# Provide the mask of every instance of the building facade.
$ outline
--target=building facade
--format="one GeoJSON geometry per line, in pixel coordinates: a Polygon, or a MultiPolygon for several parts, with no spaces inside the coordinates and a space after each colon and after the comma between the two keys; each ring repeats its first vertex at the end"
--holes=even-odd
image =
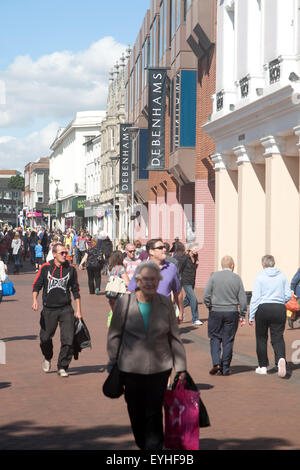
{"type": "Polygon", "coordinates": [[[129,205],[128,195],[120,194],[119,182],[120,172],[120,125],[125,122],[125,69],[128,58],[128,52],[127,56],[123,55],[110,74],[106,113],[106,116],[101,125],[101,182],[100,205],[100,212],[102,219],[101,227],[108,235],[115,245],[116,241],[122,239],[126,240],[128,236],[128,229],[129,225],[128,218],[129,205]]]}
{"type": "Polygon", "coordinates": [[[99,206],[101,189],[101,134],[84,143],[86,147],[86,197],[84,213],[85,216],[87,229],[91,235],[96,234],[103,229],[103,214],[99,206]]]}
{"type": "Polygon", "coordinates": [[[196,287],[204,287],[214,267],[214,187],[215,177],[209,155],[215,152],[214,142],[201,128],[212,112],[211,94],[215,93],[215,67],[216,1],[152,0],[132,50],[127,68],[126,83],[126,120],[139,130],[133,141],[134,187],[134,201],[136,207],[134,225],[134,237],[143,240],[159,236],[170,243],[176,236],[185,242],[195,241],[199,246],[199,266],[196,287]],[[163,133],[164,168],[156,170],[149,164],[150,148],[155,156],[159,154],[155,147],[163,133]],[[167,76],[164,86],[165,98],[164,105],[160,107],[161,101],[155,98],[150,103],[149,88],[156,90],[160,87],[158,83],[159,72],[167,76]],[[164,122],[159,133],[150,129],[149,122],[150,118],[156,123],[160,120],[164,122]],[[154,87],[149,82],[151,69],[153,73],[154,87]]]}
{"type": "Polygon", "coordinates": [[[19,218],[20,212],[22,208],[23,192],[17,189],[11,189],[8,187],[9,185],[10,178],[14,176],[21,175],[20,171],[14,170],[0,170],[0,222],[1,226],[9,225],[15,227],[19,225],[19,218]]]}
{"type": "Polygon", "coordinates": [[[47,225],[50,226],[50,222],[49,197],[49,157],[42,157],[38,161],[29,163],[25,166],[24,175],[25,183],[23,207],[23,216],[25,225],[32,228],[45,223],[47,219],[47,225]]]}
{"type": "Polygon", "coordinates": [[[86,195],[86,171],[87,155],[89,151],[88,145],[84,145],[100,135],[100,128],[104,113],[100,111],[77,112],[74,120],[67,127],[58,130],[56,138],[51,146],[49,184],[50,182],[50,200],[49,204],[51,208],[56,214],[53,221],[53,227],[57,227],[63,230],[69,227],[73,227],[78,230],[86,225],[84,214],[86,195]]]}
{"type": "Polygon", "coordinates": [[[220,267],[219,263],[222,255],[231,254],[235,259],[237,272],[241,275],[247,290],[252,290],[254,277],[261,268],[261,257],[266,254],[273,254],[276,264],[290,279],[299,267],[299,160],[300,138],[300,1],[268,0],[225,0],[218,3],[217,22],[217,69],[216,92],[213,96],[213,112],[210,119],[203,127],[203,131],[209,134],[216,144],[216,150],[210,158],[214,164],[216,183],[216,268],[220,267]],[[293,220],[293,228],[286,226],[288,220],[293,220]]]}

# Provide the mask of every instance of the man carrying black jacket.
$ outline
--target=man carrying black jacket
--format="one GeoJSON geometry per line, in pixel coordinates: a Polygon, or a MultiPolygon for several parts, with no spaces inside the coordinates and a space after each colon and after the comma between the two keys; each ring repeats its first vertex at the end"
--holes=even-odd
{"type": "Polygon", "coordinates": [[[192,316],[192,321],[193,325],[198,326],[202,325],[204,323],[199,319],[198,306],[198,301],[194,291],[196,277],[196,273],[198,266],[198,253],[199,247],[195,244],[190,244],[188,247],[188,253],[184,255],[184,245],[180,243],[177,243],[176,250],[176,258],[179,264],[180,281],[186,294],[184,299],[183,306],[186,307],[190,304],[192,316]]]}
{"type": "Polygon", "coordinates": [[[41,328],[40,333],[40,344],[41,350],[45,358],[42,365],[44,372],[49,372],[53,355],[53,346],[52,339],[59,323],[61,338],[61,347],[57,365],[58,371],[58,375],[62,377],[68,377],[67,370],[71,361],[73,353],[74,326],[75,322],[74,317],[82,319],[79,284],[75,267],[66,260],[67,250],[61,242],[55,244],[52,248],[54,259],[42,265],[33,283],[33,301],[32,310],[38,311],[38,304],[37,299],[39,291],[43,288],[43,308],[40,321],[41,328]],[[72,306],[70,289],[71,290],[76,304],[76,312],[75,314],[72,306]]]}

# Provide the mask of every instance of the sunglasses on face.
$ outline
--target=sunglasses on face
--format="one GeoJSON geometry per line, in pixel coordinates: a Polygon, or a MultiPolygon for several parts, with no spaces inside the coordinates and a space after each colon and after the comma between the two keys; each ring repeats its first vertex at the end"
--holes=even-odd
{"type": "Polygon", "coordinates": [[[60,251],[62,252],[57,252],[57,254],[62,255],[66,255],[69,253],[66,251],[60,251]]]}
{"type": "Polygon", "coordinates": [[[136,250],[128,250],[129,253],[135,253],[136,250]]]}
{"type": "Polygon", "coordinates": [[[143,282],[152,282],[152,283],[157,281],[157,278],[155,277],[142,277],[139,279],[143,282]]]}
{"type": "Polygon", "coordinates": [[[157,249],[161,250],[165,249],[165,246],[161,245],[162,246],[158,246],[153,249],[157,249]]]}

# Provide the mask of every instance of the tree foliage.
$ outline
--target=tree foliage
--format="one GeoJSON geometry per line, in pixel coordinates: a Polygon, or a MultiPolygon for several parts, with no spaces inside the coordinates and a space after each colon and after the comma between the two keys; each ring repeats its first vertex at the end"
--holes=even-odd
{"type": "Polygon", "coordinates": [[[24,177],[20,175],[16,175],[11,177],[8,183],[8,188],[11,189],[16,189],[24,191],[25,183],[24,177]]]}

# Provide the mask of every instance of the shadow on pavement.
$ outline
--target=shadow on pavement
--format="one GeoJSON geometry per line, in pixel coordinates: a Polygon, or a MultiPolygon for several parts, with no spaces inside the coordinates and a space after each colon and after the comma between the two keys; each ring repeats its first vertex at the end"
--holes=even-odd
{"type": "Polygon", "coordinates": [[[214,388],[214,386],[210,384],[197,383],[196,385],[199,391],[200,390],[208,390],[214,388]]]}
{"type": "Polygon", "coordinates": [[[5,338],[1,338],[2,340],[2,341],[6,342],[22,340],[35,340],[39,337],[36,335],[29,335],[27,336],[18,336],[5,338]]]}
{"type": "Polygon", "coordinates": [[[106,365],[94,365],[92,366],[86,366],[74,367],[70,367],[68,371],[70,375],[79,375],[93,373],[101,373],[106,372],[106,365]]]}
{"type": "Polygon", "coordinates": [[[7,388],[11,386],[11,382],[0,382],[0,389],[7,388]]]}
{"type": "Polygon", "coordinates": [[[253,439],[226,439],[222,440],[212,439],[199,439],[199,450],[278,450],[283,447],[290,447],[291,443],[285,439],[275,438],[258,437],[253,439]]]}
{"type": "Polygon", "coordinates": [[[109,425],[79,430],[70,427],[60,426],[36,426],[34,422],[28,421],[19,421],[8,425],[0,427],[0,446],[1,450],[95,450],[106,450],[119,449],[126,450],[135,449],[134,441],[130,426],[115,426],[109,425]],[[131,439],[122,441],[120,445],[114,439],[129,435],[131,439]]]}
{"type": "Polygon", "coordinates": [[[236,366],[230,366],[230,371],[232,376],[233,375],[238,374],[246,372],[253,371],[256,369],[256,366],[249,366],[243,365],[240,365],[236,366]]]}

